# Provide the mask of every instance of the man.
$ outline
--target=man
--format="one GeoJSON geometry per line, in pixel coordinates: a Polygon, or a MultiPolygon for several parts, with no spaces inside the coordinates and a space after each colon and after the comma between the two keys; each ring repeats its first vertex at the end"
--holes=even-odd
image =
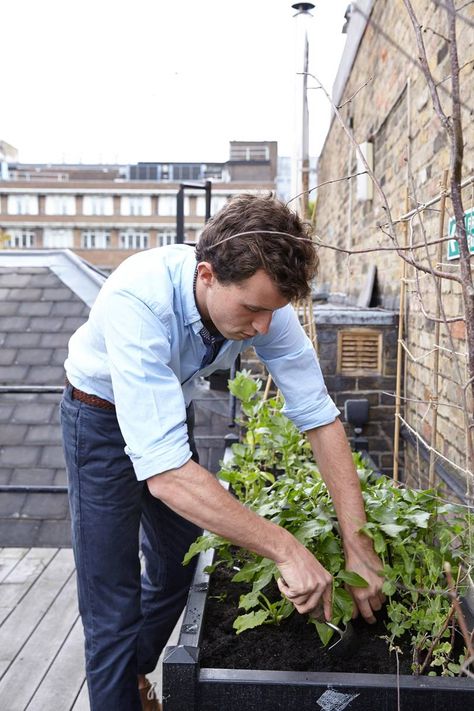
{"type": "Polygon", "coordinates": [[[252,344],[285,397],[285,412],[307,436],[335,504],[343,537],[347,568],[356,571],[370,583],[367,588],[352,589],[355,606],[370,623],[382,603],[380,564],[369,539],[357,532],[366,519],[358,480],[338,412],[325,388],[315,353],[289,302],[306,296],[318,261],[306,226],[286,206],[271,197],[243,195],[231,200],[206,226],[196,249],[181,244],[132,255],[109,277],[90,312],[89,320],[71,337],[66,368],[68,383],[60,409],[69,479],[73,542],[78,578],[79,605],[86,637],[86,670],[92,711],[137,711],[142,708],[159,709],[158,701],[149,699],[146,674],[152,671],[184,604],[193,569],[180,565],[185,552],[203,527],[274,561],[280,570],[279,588],[302,614],[323,610],[327,620],[331,617],[331,575],[289,532],[246,509],[199,465],[194,449],[188,389],[193,378],[231,365],[240,351],[252,344]],[[147,567],[140,582],[139,544],[147,567]]]}

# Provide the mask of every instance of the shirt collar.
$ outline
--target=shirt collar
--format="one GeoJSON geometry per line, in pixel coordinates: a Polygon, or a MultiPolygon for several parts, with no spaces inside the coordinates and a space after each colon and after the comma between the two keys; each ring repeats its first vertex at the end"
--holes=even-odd
{"type": "Polygon", "coordinates": [[[191,325],[195,333],[199,333],[204,327],[196,302],[194,292],[194,281],[197,263],[194,249],[188,249],[182,266],[180,287],[183,312],[184,325],[188,326],[191,325]]]}

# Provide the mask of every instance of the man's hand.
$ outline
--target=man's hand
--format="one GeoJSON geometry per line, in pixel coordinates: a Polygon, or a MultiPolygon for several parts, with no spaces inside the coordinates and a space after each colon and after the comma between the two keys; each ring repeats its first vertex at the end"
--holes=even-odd
{"type": "Polygon", "coordinates": [[[346,569],[352,572],[356,572],[368,582],[368,587],[364,588],[348,587],[354,602],[353,618],[357,617],[360,612],[366,621],[371,624],[375,623],[376,619],[374,613],[380,610],[386,598],[382,592],[382,587],[384,580],[381,573],[383,567],[381,561],[373,550],[371,542],[357,549],[352,548],[348,553],[346,549],[346,569]]]}
{"type": "Polygon", "coordinates": [[[277,581],[280,591],[295,607],[300,614],[307,614],[324,607],[324,617],[329,621],[332,616],[332,576],[307,549],[295,540],[295,551],[287,561],[275,561],[282,576],[277,581]]]}

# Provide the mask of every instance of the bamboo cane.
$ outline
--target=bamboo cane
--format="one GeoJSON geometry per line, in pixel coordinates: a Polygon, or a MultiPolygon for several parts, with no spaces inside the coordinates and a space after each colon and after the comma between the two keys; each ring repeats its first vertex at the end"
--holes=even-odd
{"type": "MultiPolygon", "coordinates": [[[[441,307],[440,302],[442,285],[439,279],[439,292],[436,304],[436,317],[434,339],[433,370],[433,381],[432,406],[433,410],[432,415],[431,449],[430,454],[428,484],[429,488],[434,487],[435,475],[435,467],[436,457],[435,453],[437,436],[438,404],[439,400],[439,366],[440,324],[441,307]]],[[[440,240],[444,235],[444,231],[446,200],[447,183],[449,170],[444,170],[440,186],[442,191],[440,203],[440,208],[438,234],[440,240]]],[[[442,261],[442,254],[443,244],[439,243],[437,251],[437,265],[442,261]]]]}
{"type": "MultiPolygon", "coordinates": [[[[406,261],[402,259],[402,265],[400,285],[400,297],[397,350],[397,358],[395,404],[394,448],[393,469],[393,478],[396,483],[399,479],[398,465],[399,459],[400,421],[401,399],[400,395],[401,391],[403,352],[402,343],[404,328],[405,299],[406,291],[406,261]]],[[[408,223],[404,221],[403,226],[404,246],[407,246],[408,227],[408,223]]],[[[407,187],[405,193],[405,212],[408,212],[409,197],[407,187]]]]}

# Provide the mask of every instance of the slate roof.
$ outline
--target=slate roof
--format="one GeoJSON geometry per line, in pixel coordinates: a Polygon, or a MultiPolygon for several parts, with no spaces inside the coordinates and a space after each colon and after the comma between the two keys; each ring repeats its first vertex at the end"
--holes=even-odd
{"type": "Polygon", "coordinates": [[[14,251],[0,251],[0,486],[16,487],[12,489],[2,488],[0,499],[0,546],[67,545],[70,539],[69,532],[67,497],[66,493],[40,493],[20,489],[24,487],[66,486],[66,478],[58,420],[59,391],[64,382],[63,364],[67,353],[67,343],[73,332],[87,319],[90,307],[105,277],[68,250],[14,251]],[[4,392],[9,387],[56,386],[57,392],[4,392]]]}
{"type": "MultiPolygon", "coordinates": [[[[0,547],[70,546],[70,527],[66,487],[67,483],[58,417],[58,407],[64,382],[63,364],[67,353],[67,343],[74,331],[87,320],[90,308],[106,276],[68,250],[0,250],[0,547]],[[36,389],[44,392],[7,392],[8,388],[36,389]],[[54,492],[44,487],[55,487],[54,492]]],[[[195,385],[194,397],[196,416],[195,438],[202,465],[216,473],[224,452],[224,435],[229,434],[229,395],[209,390],[209,384],[195,385]]]]}

